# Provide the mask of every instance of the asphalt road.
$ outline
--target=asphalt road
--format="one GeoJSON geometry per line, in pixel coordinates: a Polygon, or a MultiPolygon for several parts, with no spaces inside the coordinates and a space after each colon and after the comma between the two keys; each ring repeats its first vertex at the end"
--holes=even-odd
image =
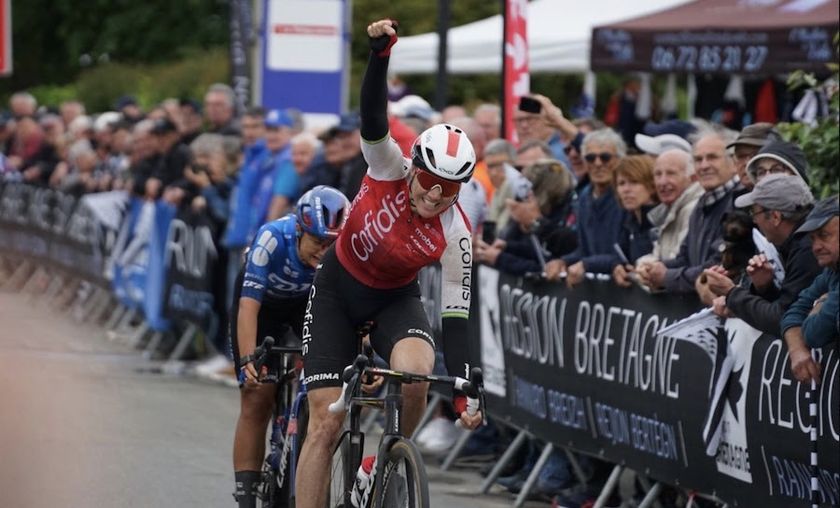
{"type": "MultiPolygon", "coordinates": [[[[140,354],[124,345],[108,341],[103,329],[79,323],[20,294],[0,293],[0,402],[0,506],[12,508],[81,507],[235,507],[232,497],[231,445],[238,404],[236,389],[188,377],[153,373],[140,354]]],[[[482,479],[471,471],[442,472],[430,462],[428,467],[435,508],[512,507],[510,494],[475,495],[482,479]]],[[[547,506],[529,503],[525,506],[547,506]]]]}

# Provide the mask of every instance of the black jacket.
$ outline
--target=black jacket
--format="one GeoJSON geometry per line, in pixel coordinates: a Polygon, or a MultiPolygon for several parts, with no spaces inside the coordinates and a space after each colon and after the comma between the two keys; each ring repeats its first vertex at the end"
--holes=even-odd
{"type": "MultiPolygon", "coordinates": [[[[539,225],[533,233],[537,239],[545,260],[557,258],[574,251],[577,247],[577,236],[573,229],[567,226],[573,213],[572,200],[568,199],[562,203],[554,207],[551,212],[539,221],[539,225]]],[[[506,247],[498,256],[495,266],[498,270],[515,275],[523,275],[530,272],[539,273],[543,271],[529,233],[522,232],[515,221],[510,221],[505,234],[506,247]]]]}
{"type": "Polygon", "coordinates": [[[773,336],[779,336],[779,324],[785,312],[796,299],[799,292],[810,286],[821,270],[812,253],[810,238],[807,233],[798,233],[790,236],[778,249],[785,271],[785,277],[780,288],[773,287],[765,293],[759,293],[753,285],[748,288],[734,287],[726,297],[726,304],[733,314],[755,328],[773,336]]]}

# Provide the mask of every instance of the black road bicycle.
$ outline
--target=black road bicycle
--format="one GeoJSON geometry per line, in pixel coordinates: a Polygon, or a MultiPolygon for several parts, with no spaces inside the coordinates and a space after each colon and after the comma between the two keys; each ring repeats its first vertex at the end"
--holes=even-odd
{"type": "Polygon", "coordinates": [[[353,508],[352,499],[357,472],[364,453],[364,434],[360,428],[360,416],[363,406],[385,411],[385,424],[368,484],[361,493],[356,492],[356,505],[360,508],[392,508],[397,507],[426,508],[430,506],[427,475],[421,455],[413,442],[402,434],[400,427],[400,414],[403,403],[401,384],[426,382],[450,386],[463,392],[468,398],[467,413],[473,414],[484,407],[482,372],[479,368],[472,368],[469,381],[459,377],[421,375],[373,367],[367,355],[361,354],[344,370],[342,394],[339,399],[329,406],[332,413],[340,413],[349,409],[349,423],[340,438],[334,452],[331,468],[328,508],[353,508]],[[362,381],[367,376],[383,376],[386,394],[384,398],[364,396],[361,391],[362,381]]]}
{"type": "Polygon", "coordinates": [[[267,453],[262,470],[262,480],[259,496],[262,508],[295,508],[295,472],[305,436],[308,422],[308,408],[306,387],[302,382],[300,361],[301,347],[289,346],[274,346],[274,338],[266,337],[261,346],[254,351],[254,366],[259,374],[267,366],[267,373],[260,378],[261,383],[276,383],[277,387],[272,420],[272,430],[267,453]]]}

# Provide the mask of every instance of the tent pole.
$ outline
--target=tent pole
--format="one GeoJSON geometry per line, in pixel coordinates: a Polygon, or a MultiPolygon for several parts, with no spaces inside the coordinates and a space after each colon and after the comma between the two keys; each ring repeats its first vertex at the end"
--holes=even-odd
{"type": "Polygon", "coordinates": [[[505,84],[507,72],[506,46],[506,42],[505,38],[508,30],[508,18],[506,4],[506,0],[500,0],[501,8],[501,12],[503,23],[503,30],[501,40],[502,44],[501,51],[501,61],[502,59],[499,96],[500,112],[500,130],[499,137],[502,139],[507,139],[505,127],[507,122],[507,116],[506,93],[505,84]]]}
{"type": "Polygon", "coordinates": [[[447,67],[448,49],[448,31],[451,18],[451,12],[449,0],[438,0],[438,37],[439,41],[438,54],[438,78],[436,82],[435,103],[435,107],[438,111],[442,111],[447,105],[448,73],[447,67]]]}
{"type": "Polygon", "coordinates": [[[697,90],[695,78],[694,74],[687,74],[687,112],[688,120],[694,119],[695,115],[695,104],[697,96],[697,90]]]}

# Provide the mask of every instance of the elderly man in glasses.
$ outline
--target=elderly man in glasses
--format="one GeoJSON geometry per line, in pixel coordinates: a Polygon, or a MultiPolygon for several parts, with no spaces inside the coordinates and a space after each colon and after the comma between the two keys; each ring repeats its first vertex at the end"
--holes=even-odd
{"type": "Polygon", "coordinates": [[[743,192],[743,186],[740,185],[734,160],[728,153],[726,147],[732,140],[727,133],[712,130],[699,133],[693,147],[693,159],[698,180],[704,191],[689,220],[688,234],[683,241],[676,257],[672,259],[642,264],[638,267],[640,278],[645,285],[653,289],[663,289],[672,293],[694,293],[696,279],[705,268],[719,264],[721,259],[720,246],[723,240],[722,217],[733,209],[735,196],[743,192]]]}
{"type": "Polygon", "coordinates": [[[574,252],[559,259],[550,261],[546,267],[546,274],[549,279],[555,280],[567,276],[566,283],[572,286],[582,281],[586,272],[610,273],[614,252],[614,245],[619,239],[622,221],[622,210],[615,196],[613,188],[613,172],[619,161],[626,153],[626,145],[619,134],[611,129],[600,129],[589,133],[584,138],[582,145],[582,155],[587,166],[590,184],[579,194],[577,223],[578,227],[578,247],[574,252]]]}

